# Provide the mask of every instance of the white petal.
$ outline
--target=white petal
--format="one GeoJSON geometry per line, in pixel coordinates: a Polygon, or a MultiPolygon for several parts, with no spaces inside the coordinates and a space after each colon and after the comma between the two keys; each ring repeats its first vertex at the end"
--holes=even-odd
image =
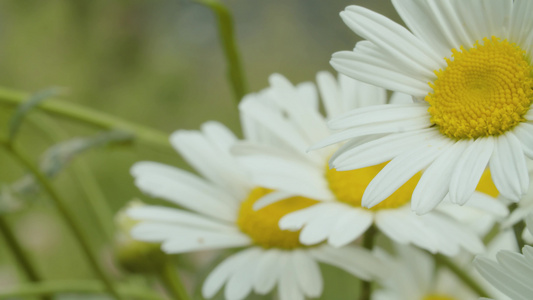
{"type": "Polygon", "coordinates": [[[457,162],[466,148],[468,147],[469,143],[462,141],[457,141],[457,142],[442,152],[436,160],[432,162],[429,166],[423,173],[412,195],[411,208],[418,214],[424,214],[430,211],[440,203],[448,193],[451,176],[455,168],[457,162]]]}
{"type": "Polygon", "coordinates": [[[258,199],[253,205],[253,209],[256,210],[256,211],[269,205],[294,196],[295,195],[282,191],[274,191],[258,199]]]}
{"type": "Polygon", "coordinates": [[[451,49],[455,48],[459,49],[460,45],[472,45],[475,39],[469,36],[465,30],[457,11],[461,9],[462,1],[453,2],[449,1],[430,1],[408,0],[400,1],[394,0],[393,3],[396,9],[413,33],[431,45],[439,53],[441,57],[448,57],[451,53],[451,49]]]}
{"type": "MultiPolygon", "coordinates": [[[[266,147],[257,147],[247,144],[240,144],[234,149],[238,162],[250,172],[251,181],[257,185],[277,190],[282,190],[289,193],[300,195],[315,199],[330,199],[333,197],[323,176],[324,168],[324,160],[318,165],[297,155],[291,155],[290,153],[277,151],[266,147]]],[[[302,152],[302,156],[306,155],[302,152]]]]}
{"type": "Polygon", "coordinates": [[[296,88],[284,77],[278,74],[274,74],[269,77],[270,85],[275,96],[273,98],[286,114],[290,121],[308,141],[314,142],[329,134],[325,121],[315,105],[308,105],[316,102],[317,94],[314,85],[308,85],[305,87],[312,89],[311,93],[308,91],[302,94],[300,89],[296,88]]]}
{"type": "Polygon", "coordinates": [[[414,103],[413,101],[413,97],[410,95],[403,93],[397,92],[393,92],[390,99],[390,104],[403,104],[414,103]]]}
{"type": "Polygon", "coordinates": [[[327,146],[344,141],[348,139],[369,135],[374,135],[390,133],[406,133],[412,131],[429,128],[431,125],[428,118],[426,116],[408,120],[402,120],[369,125],[348,129],[334,134],[310,147],[310,150],[318,149],[327,146]]]}
{"type": "Polygon", "coordinates": [[[506,205],[497,199],[483,193],[475,191],[472,197],[469,199],[465,205],[466,206],[475,208],[491,214],[497,218],[502,218],[508,215],[509,211],[506,205]]]}
{"type": "Polygon", "coordinates": [[[245,197],[251,186],[246,177],[245,172],[241,169],[235,167],[236,163],[227,150],[217,149],[215,144],[208,140],[206,136],[199,132],[195,131],[180,130],[173,133],[170,137],[170,142],[180,153],[189,164],[195,168],[203,177],[208,179],[236,197],[241,198],[245,197]]]}
{"type": "Polygon", "coordinates": [[[300,289],[307,297],[314,298],[319,297],[322,293],[323,287],[323,283],[320,269],[318,263],[314,259],[310,258],[308,254],[304,251],[300,250],[294,250],[292,253],[292,261],[295,272],[300,289]]]}
{"type": "Polygon", "coordinates": [[[340,248],[334,248],[326,245],[319,247],[311,248],[308,250],[311,255],[321,262],[335,266],[363,280],[370,280],[376,277],[384,277],[387,271],[386,267],[382,263],[379,259],[375,257],[372,253],[359,247],[348,246],[340,248]]]}
{"type": "Polygon", "coordinates": [[[211,144],[222,152],[229,153],[230,149],[235,142],[237,142],[237,137],[226,127],[222,124],[218,122],[214,121],[209,121],[202,124],[201,128],[207,140],[209,140],[211,144]]]}
{"type": "Polygon", "coordinates": [[[213,297],[229,278],[247,259],[249,255],[257,251],[252,248],[234,254],[224,260],[223,262],[216,266],[214,270],[209,274],[204,283],[202,289],[202,294],[205,298],[209,298],[213,297]]]}
{"type": "Polygon", "coordinates": [[[134,227],[131,234],[135,239],[150,242],[163,242],[161,249],[168,253],[182,253],[194,251],[225,248],[247,246],[252,242],[249,237],[239,232],[216,232],[203,229],[197,229],[174,225],[151,223],[144,222],[134,227]]]}
{"type": "Polygon", "coordinates": [[[367,187],[363,195],[362,204],[366,207],[373,207],[391,195],[406,182],[417,173],[429,165],[443,150],[450,146],[451,141],[446,138],[436,138],[426,143],[396,157],[383,168],[370,183],[367,187]]]}
{"type": "Polygon", "coordinates": [[[423,97],[432,90],[428,84],[429,80],[425,81],[420,80],[395,69],[393,66],[383,66],[380,60],[363,53],[347,51],[343,51],[334,53],[330,62],[333,68],[339,72],[355,79],[391,90],[409,94],[418,97],[423,97]]]}
{"type": "Polygon", "coordinates": [[[523,122],[518,125],[514,128],[512,133],[521,141],[522,148],[524,152],[524,154],[533,159],[533,124],[523,122]]]}
{"type": "MultiPolygon", "coordinates": [[[[290,149],[296,153],[304,153],[310,145],[318,140],[318,139],[309,140],[302,134],[292,121],[285,118],[282,111],[277,107],[273,107],[271,98],[267,98],[266,101],[253,101],[242,102],[239,106],[241,113],[252,119],[271,135],[268,139],[275,141],[274,146],[290,149]]],[[[309,156],[319,160],[323,160],[317,153],[310,153],[309,156]]]]}
{"type": "Polygon", "coordinates": [[[166,199],[191,210],[219,219],[230,221],[235,220],[239,201],[233,196],[221,189],[192,174],[174,167],[154,162],[140,162],[135,164],[131,169],[132,174],[135,178],[136,185],[144,192],[154,197],[158,197],[166,199]]]}
{"type": "Polygon", "coordinates": [[[402,244],[406,244],[410,243],[434,253],[439,250],[432,232],[424,225],[422,217],[411,214],[407,209],[396,209],[392,210],[387,210],[379,211],[376,216],[375,219],[376,226],[387,236],[398,243],[402,244]]]}
{"type": "Polygon", "coordinates": [[[512,9],[512,15],[510,19],[510,25],[509,40],[515,43],[521,47],[525,46],[526,39],[531,33],[531,28],[533,28],[533,20],[530,16],[530,12],[533,11],[533,2],[526,0],[518,0],[514,1],[512,9]]]}
{"type": "Polygon", "coordinates": [[[424,103],[408,103],[406,104],[390,104],[369,106],[353,110],[345,113],[328,122],[328,126],[334,130],[367,125],[377,124],[385,122],[387,123],[422,117],[430,117],[427,111],[428,105],[424,103]]]}
{"type": "Polygon", "coordinates": [[[525,159],[520,142],[513,134],[504,134],[496,138],[494,148],[490,162],[491,175],[495,185],[502,196],[517,203],[527,191],[529,186],[529,176],[525,159]]]}
{"type": "Polygon", "coordinates": [[[313,218],[308,220],[306,225],[305,225],[300,233],[299,239],[302,244],[307,245],[313,245],[323,241],[327,239],[330,233],[335,226],[336,222],[338,219],[339,215],[341,215],[345,208],[344,206],[334,205],[321,205],[322,209],[321,213],[313,218]]]}
{"type": "Polygon", "coordinates": [[[153,206],[145,205],[147,206],[134,207],[127,210],[127,213],[131,218],[144,221],[148,221],[168,223],[177,224],[202,229],[207,229],[219,231],[236,231],[233,223],[228,223],[212,220],[214,219],[207,218],[197,214],[173,208],[158,206],[153,206]]]}
{"type": "Polygon", "coordinates": [[[263,254],[263,250],[259,248],[252,248],[247,254],[245,258],[242,261],[240,266],[236,268],[232,275],[230,276],[225,288],[225,296],[227,300],[241,300],[245,298],[252,290],[253,280],[253,276],[249,276],[254,272],[259,257],[263,254]]]}
{"type": "Polygon", "coordinates": [[[279,224],[280,229],[284,230],[288,230],[295,231],[299,230],[306,224],[322,213],[323,210],[331,205],[328,203],[318,203],[307,208],[296,211],[288,214],[284,216],[280,219],[279,224]]]}
{"type": "Polygon", "coordinates": [[[347,210],[340,215],[328,239],[329,244],[334,247],[340,247],[344,246],[358,238],[369,228],[373,221],[373,214],[363,209],[358,209],[352,208],[347,210]]]}
{"type": "Polygon", "coordinates": [[[498,264],[485,258],[478,257],[474,260],[474,264],[481,275],[495,287],[502,292],[510,297],[515,300],[528,300],[532,292],[533,291],[529,291],[518,282],[515,281],[506,274],[498,264]]]}
{"type": "Polygon", "coordinates": [[[529,286],[532,294],[533,292],[533,287],[531,287],[531,276],[533,276],[533,265],[530,265],[527,260],[524,256],[518,253],[507,251],[499,251],[496,256],[498,262],[514,280],[521,283],[525,286],[529,286]]]}
{"type": "Polygon", "coordinates": [[[280,250],[274,248],[264,251],[264,254],[260,257],[256,268],[253,273],[254,281],[254,291],[258,294],[266,294],[271,291],[274,287],[278,279],[280,272],[279,265],[275,262],[279,261],[280,255],[280,250]]]}
{"type": "Polygon", "coordinates": [[[420,145],[425,144],[441,134],[433,128],[429,128],[420,130],[388,135],[384,137],[362,144],[357,144],[352,148],[343,149],[343,153],[335,154],[329,164],[338,170],[345,170],[356,169],[379,164],[388,161],[401,154],[407,152],[420,145]]]}
{"type": "Polygon", "coordinates": [[[319,90],[326,113],[328,117],[336,116],[342,112],[341,102],[339,101],[340,95],[339,89],[336,78],[329,72],[324,71],[317,73],[316,79],[319,90]]]}
{"type": "Polygon", "coordinates": [[[398,59],[398,63],[402,63],[405,67],[409,67],[421,73],[425,74],[429,77],[433,76],[433,71],[443,67],[441,58],[435,53],[428,46],[411,34],[408,30],[385,17],[370,10],[356,6],[348,6],[344,12],[341,12],[341,17],[346,24],[350,28],[359,35],[379,46],[398,59]]]}
{"type": "Polygon", "coordinates": [[[462,156],[457,163],[451,177],[449,195],[450,199],[453,203],[464,204],[473,194],[484,171],[488,163],[494,147],[494,139],[490,136],[483,138],[478,138],[464,151],[462,156]]]}
{"type": "Polygon", "coordinates": [[[304,300],[305,298],[303,294],[298,285],[296,277],[296,270],[293,269],[292,264],[292,258],[289,252],[284,254],[285,258],[278,265],[278,267],[282,268],[278,284],[278,294],[280,300],[304,300]]]}
{"type": "MultiPolygon", "coordinates": [[[[438,213],[433,213],[422,216],[423,221],[430,230],[434,232],[434,236],[440,237],[436,239],[440,242],[440,247],[455,246],[453,248],[460,247],[472,253],[480,253],[484,250],[484,246],[482,242],[474,232],[462,225],[461,225],[455,220],[445,215],[442,215],[438,213]]],[[[448,256],[453,256],[458,253],[458,249],[453,251],[445,252],[443,248],[437,250],[448,256]]]]}

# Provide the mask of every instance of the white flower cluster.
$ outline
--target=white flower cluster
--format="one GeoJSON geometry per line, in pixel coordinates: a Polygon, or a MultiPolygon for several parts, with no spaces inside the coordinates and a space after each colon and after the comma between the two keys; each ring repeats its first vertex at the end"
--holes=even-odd
{"type": "Polygon", "coordinates": [[[213,269],[203,284],[202,295],[207,298],[213,297],[224,287],[225,300],[245,299],[250,293],[267,294],[276,288],[279,300],[294,300],[320,297],[324,288],[319,263],[333,265],[363,280],[377,282],[380,288],[371,295],[373,299],[437,300],[476,299],[480,296],[519,299],[533,299],[533,249],[527,245],[521,254],[517,253],[516,241],[503,238],[513,224],[520,224],[532,210],[531,199],[526,198],[530,183],[528,159],[533,157],[533,111],[529,110],[533,97],[533,2],[528,0],[392,0],[408,29],[364,7],[351,6],[341,13],[342,20],[363,39],[353,50],[334,53],[330,64],[341,74],[318,73],[315,84],[307,82],[295,85],[279,74],[271,75],[268,88],[243,98],[239,107],[244,139],[240,139],[218,122],[206,122],[199,131],[178,130],[169,138],[173,146],[199,175],[155,162],[138,162],[131,170],[137,186],[148,195],[170,201],[180,207],[144,206],[129,209],[129,215],[140,222],[130,233],[138,240],[161,243],[163,252],[174,254],[217,249],[237,250],[213,269]],[[443,267],[451,261],[460,265],[471,282],[443,267]],[[375,233],[386,239],[390,249],[370,248],[375,233]],[[497,253],[498,263],[483,257],[504,248],[512,250],[497,253]],[[479,255],[476,264],[482,277],[474,270],[473,255],[479,255]],[[492,244],[487,242],[498,228],[499,232],[492,244]],[[518,208],[509,216],[508,205],[518,208]]]}

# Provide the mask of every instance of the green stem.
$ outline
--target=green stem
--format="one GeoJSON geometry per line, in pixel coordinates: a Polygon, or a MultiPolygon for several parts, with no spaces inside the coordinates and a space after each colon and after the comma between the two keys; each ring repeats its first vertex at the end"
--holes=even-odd
{"type": "Polygon", "coordinates": [[[60,214],[69,227],[80,246],[84,255],[98,277],[106,287],[110,294],[114,296],[117,299],[121,299],[113,284],[99,265],[98,261],[89,244],[89,240],[85,233],[81,228],[81,227],[75,220],[66,205],[66,201],[60,197],[44,174],[35,166],[31,162],[29,158],[27,157],[13,145],[3,142],[4,146],[20,164],[29,170],[49,195],[56,206],[60,214]]]}
{"type": "Polygon", "coordinates": [[[489,245],[498,234],[500,231],[500,227],[499,223],[495,223],[488,233],[483,237],[483,241],[484,245],[489,245]]]}
{"type": "Polygon", "coordinates": [[[228,65],[228,75],[234,94],[237,103],[237,105],[247,92],[247,87],[241,60],[240,57],[235,38],[233,20],[231,14],[224,4],[217,0],[196,0],[196,2],[200,3],[210,8],[216,14],[220,39],[228,65]]]}
{"type": "MultiPolygon", "coordinates": [[[[112,221],[114,217],[112,210],[107,200],[91,170],[84,161],[81,159],[72,163],[72,169],[76,176],[73,176],[81,190],[85,195],[88,204],[92,210],[95,216],[96,224],[109,242],[113,239],[113,228],[112,221]]],[[[68,133],[52,119],[45,115],[39,114],[30,116],[28,119],[34,126],[45,134],[55,143],[69,138],[68,133]]]]}
{"type": "MultiPolygon", "coordinates": [[[[98,294],[106,292],[106,287],[99,282],[92,280],[73,280],[71,281],[62,281],[46,282],[27,284],[23,284],[13,288],[7,288],[0,289],[0,299],[9,299],[25,297],[34,297],[39,295],[48,294],[73,293],[80,294],[98,294]]],[[[123,286],[118,286],[118,290],[122,296],[129,299],[150,300],[163,300],[165,299],[151,291],[147,291],[142,289],[121,285],[123,286]]]]}
{"type": "MultiPolygon", "coordinates": [[[[364,235],[363,240],[363,247],[371,251],[373,249],[377,232],[377,228],[373,225],[372,226],[368,228],[368,229],[364,235]]],[[[369,300],[371,299],[372,287],[372,282],[370,281],[361,281],[361,288],[359,300],[369,300]]]]}
{"type": "MultiPolygon", "coordinates": [[[[110,130],[115,129],[119,129],[133,133],[138,141],[155,145],[165,148],[170,149],[170,144],[168,140],[168,134],[166,133],[120,119],[114,116],[103,113],[68,102],[64,102],[51,99],[42,103],[37,106],[41,110],[76,121],[91,125],[100,129],[110,130]]],[[[26,93],[0,88],[0,104],[11,106],[17,106],[25,102],[29,95],[26,93]]]]}
{"type": "MultiPolygon", "coordinates": [[[[523,232],[526,226],[525,222],[523,219],[513,225],[513,230],[517,243],[519,249],[521,250],[526,244],[526,243],[522,237],[523,232]]],[[[509,206],[509,212],[511,213],[518,208],[518,204],[514,203],[509,206]]]]}
{"type": "MultiPolygon", "coordinates": [[[[22,247],[19,243],[6,220],[0,215],[0,231],[5,240],[6,244],[10,249],[16,260],[28,279],[29,280],[36,283],[42,281],[41,277],[33,267],[30,261],[26,255],[22,247]]],[[[47,299],[51,299],[48,295],[44,295],[41,297],[43,300],[47,299]]]]}
{"type": "Polygon", "coordinates": [[[159,275],[161,280],[174,300],[189,300],[189,297],[183,284],[179,277],[177,269],[173,265],[170,259],[167,257],[164,263],[161,267],[159,271],[159,275]]]}
{"type": "Polygon", "coordinates": [[[472,277],[459,267],[455,264],[447,257],[441,254],[435,254],[434,257],[437,264],[445,266],[451,271],[469,287],[473,291],[477,293],[479,297],[488,297],[487,293],[472,277]]]}

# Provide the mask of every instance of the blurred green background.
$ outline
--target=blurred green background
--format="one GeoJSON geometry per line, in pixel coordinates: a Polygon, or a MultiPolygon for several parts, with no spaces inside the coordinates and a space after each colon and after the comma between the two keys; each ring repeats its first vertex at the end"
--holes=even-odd
{"type": "MultiPolygon", "coordinates": [[[[208,8],[192,2],[181,0],[142,0],[120,1],[98,0],[0,0],[0,86],[27,92],[35,92],[51,86],[67,87],[69,92],[61,100],[85,106],[168,133],[178,129],[197,129],[206,120],[218,120],[238,132],[238,116],[233,96],[226,77],[226,64],[219,43],[214,15],[208,8]]],[[[258,91],[267,86],[268,75],[275,72],[283,74],[294,83],[313,80],[317,71],[332,70],[328,62],[332,52],[352,49],[358,38],[342,22],[338,13],[348,5],[359,4],[397,20],[397,16],[389,1],[317,0],[263,1],[229,0],[224,2],[233,14],[238,42],[250,91],[258,91]]],[[[89,167],[112,210],[116,211],[135,196],[150,202],[134,186],[128,170],[133,163],[140,160],[154,160],[187,168],[179,156],[168,149],[134,144],[130,146],[119,146],[94,149],[76,158],[72,165],[53,180],[61,194],[69,200],[70,207],[91,236],[94,247],[99,251],[113,273],[108,241],[97,230],[83,194],[74,178],[76,169],[89,167]]],[[[92,277],[92,273],[83,261],[75,242],[45,195],[41,195],[28,208],[7,216],[21,242],[45,278],[52,279],[92,277]]],[[[36,162],[41,154],[54,143],[38,122],[24,124],[18,142],[36,162]]],[[[0,288],[13,286],[20,279],[11,257],[0,238],[0,288]]],[[[0,184],[10,184],[26,174],[5,152],[0,151],[0,184]]],[[[67,120],[55,119],[62,132],[55,139],[64,140],[78,136],[89,136],[98,133],[93,129],[67,120]]],[[[12,109],[0,105],[0,130],[6,131],[12,109]]]]}

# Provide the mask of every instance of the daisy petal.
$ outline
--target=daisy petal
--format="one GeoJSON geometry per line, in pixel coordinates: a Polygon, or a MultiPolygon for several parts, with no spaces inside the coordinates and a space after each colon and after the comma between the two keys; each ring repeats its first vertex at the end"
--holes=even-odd
{"type": "Polygon", "coordinates": [[[524,49],[526,45],[527,38],[531,33],[530,29],[533,28],[533,20],[530,16],[529,12],[533,11],[533,2],[526,0],[518,0],[514,1],[512,9],[512,15],[510,19],[509,39],[524,49]]]}
{"type": "Polygon", "coordinates": [[[428,43],[439,53],[441,57],[448,57],[451,53],[451,49],[458,48],[462,45],[468,45],[474,42],[475,38],[469,36],[464,27],[457,12],[460,8],[462,1],[455,2],[445,1],[428,1],[412,0],[400,1],[394,0],[393,4],[396,9],[413,33],[428,43]]]}
{"type": "Polygon", "coordinates": [[[358,238],[370,227],[373,221],[373,214],[361,209],[348,208],[339,216],[334,228],[332,229],[328,239],[328,244],[334,247],[340,247],[344,246],[358,238]]]}
{"type": "Polygon", "coordinates": [[[282,268],[282,269],[278,284],[278,294],[280,300],[306,300],[302,291],[301,291],[296,278],[296,270],[294,270],[292,261],[292,257],[289,252],[284,254],[285,255],[284,263],[278,265],[282,268]]]}
{"type": "Polygon", "coordinates": [[[351,149],[347,148],[343,152],[333,156],[330,165],[338,170],[348,170],[361,168],[379,164],[388,161],[397,156],[419,145],[425,144],[439,135],[438,131],[432,128],[415,131],[388,135],[384,137],[362,144],[357,144],[351,149]]]}
{"type": "Polygon", "coordinates": [[[485,138],[479,138],[469,145],[467,149],[463,153],[462,157],[458,161],[453,172],[451,177],[449,194],[450,200],[454,203],[463,204],[467,202],[474,192],[483,173],[484,172],[494,148],[494,139],[490,136],[485,138]]]}
{"type": "Polygon", "coordinates": [[[139,220],[156,222],[171,223],[203,229],[207,229],[221,231],[235,231],[233,224],[225,224],[219,221],[215,221],[197,214],[177,209],[166,207],[145,205],[147,206],[134,207],[127,210],[127,213],[131,218],[139,220]]]}
{"type": "Polygon", "coordinates": [[[343,114],[328,122],[329,127],[334,130],[381,123],[386,122],[392,122],[421,117],[427,117],[427,113],[428,105],[424,103],[409,103],[405,104],[389,104],[368,106],[350,111],[343,114]]]}
{"type": "Polygon", "coordinates": [[[343,206],[335,205],[322,205],[322,212],[318,215],[311,219],[309,219],[307,223],[300,233],[299,238],[300,242],[305,245],[313,245],[323,241],[327,239],[330,233],[335,226],[337,220],[339,215],[343,212],[344,208],[343,206]]]}
{"type": "Polygon", "coordinates": [[[373,207],[388,197],[393,193],[417,173],[431,163],[450,143],[449,139],[439,138],[434,138],[426,143],[396,157],[383,168],[370,183],[367,187],[363,195],[362,204],[365,207],[373,207]]]}
{"type": "Polygon", "coordinates": [[[173,202],[181,206],[208,216],[229,221],[235,220],[235,211],[237,208],[237,200],[231,195],[219,188],[215,187],[204,180],[192,174],[174,167],[154,162],[137,162],[131,169],[131,173],[135,178],[136,185],[144,192],[154,197],[162,198],[173,202]]]}
{"type": "Polygon", "coordinates": [[[529,176],[525,159],[520,142],[515,136],[511,134],[501,135],[495,139],[495,144],[494,151],[490,160],[491,175],[495,185],[502,196],[517,203],[527,191],[529,184],[529,176]]]}
{"type": "Polygon", "coordinates": [[[424,97],[431,90],[427,82],[414,78],[401,72],[390,66],[381,66],[382,62],[375,58],[362,53],[357,53],[350,51],[342,51],[334,53],[330,62],[332,67],[339,72],[355,79],[363,81],[373,85],[379,86],[387,89],[412,95],[416,97],[424,97]]]}
{"type": "Polygon", "coordinates": [[[412,210],[419,214],[424,214],[430,211],[438,205],[444,198],[448,192],[449,188],[450,179],[456,164],[462,154],[469,144],[468,142],[458,141],[454,144],[442,152],[439,156],[423,173],[412,195],[411,206],[412,210]]]}
{"type": "Polygon", "coordinates": [[[253,273],[254,281],[254,291],[258,294],[264,295],[271,291],[274,287],[278,279],[280,272],[280,268],[276,262],[280,260],[280,250],[274,248],[266,251],[264,253],[259,259],[257,266],[253,273]]]}
{"type": "Polygon", "coordinates": [[[299,210],[288,214],[284,216],[280,219],[279,224],[280,229],[285,230],[295,231],[299,230],[306,224],[311,220],[320,215],[325,208],[329,207],[330,203],[319,203],[304,209],[299,210]]]}
{"type": "Polygon", "coordinates": [[[225,259],[223,262],[216,266],[214,270],[209,274],[204,283],[202,287],[202,295],[206,298],[212,298],[220,289],[229,278],[247,259],[249,255],[257,251],[251,248],[246,250],[239,252],[225,259]]]}
{"type": "Polygon", "coordinates": [[[430,77],[434,76],[433,71],[442,67],[442,59],[435,54],[428,46],[414,36],[406,29],[398,24],[383,16],[365,8],[356,6],[348,6],[344,12],[341,12],[341,17],[348,27],[350,27],[354,32],[384,49],[390,54],[396,57],[398,62],[430,77]]]}
{"type": "Polygon", "coordinates": [[[301,291],[303,291],[304,295],[310,298],[315,298],[319,297],[322,293],[323,287],[323,283],[320,269],[318,263],[314,259],[310,258],[308,254],[301,250],[295,250],[292,254],[292,261],[293,265],[297,278],[298,283],[301,291]]]}
{"type": "MultiPolygon", "coordinates": [[[[231,193],[238,198],[244,198],[250,187],[243,170],[235,167],[236,164],[230,153],[216,148],[212,142],[204,135],[196,131],[179,130],[173,133],[170,137],[170,142],[180,153],[189,164],[204,177],[231,193]]],[[[217,144],[222,144],[223,142],[218,139],[217,144]]]]}
{"type": "Polygon", "coordinates": [[[524,154],[528,156],[529,158],[533,159],[533,124],[527,123],[521,123],[514,128],[513,133],[521,142],[522,148],[524,152],[524,154]]]}
{"type": "Polygon", "coordinates": [[[528,300],[533,291],[529,291],[528,288],[523,286],[518,282],[507,276],[506,272],[496,263],[485,258],[478,257],[474,260],[474,264],[481,275],[495,287],[499,290],[507,295],[513,299],[518,300],[528,300]],[[523,296],[528,295],[530,296],[523,296]]]}
{"type": "Polygon", "coordinates": [[[258,248],[252,248],[247,254],[245,258],[242,261],[240,266],[234,270],[233,274],[230,276],[226,285],[224,293],[227,300],[242,300],[252,291],[253,277],[249,275],[252,274],[257,264],[258,259],[263,253],[262,249],[258,248]]]}

